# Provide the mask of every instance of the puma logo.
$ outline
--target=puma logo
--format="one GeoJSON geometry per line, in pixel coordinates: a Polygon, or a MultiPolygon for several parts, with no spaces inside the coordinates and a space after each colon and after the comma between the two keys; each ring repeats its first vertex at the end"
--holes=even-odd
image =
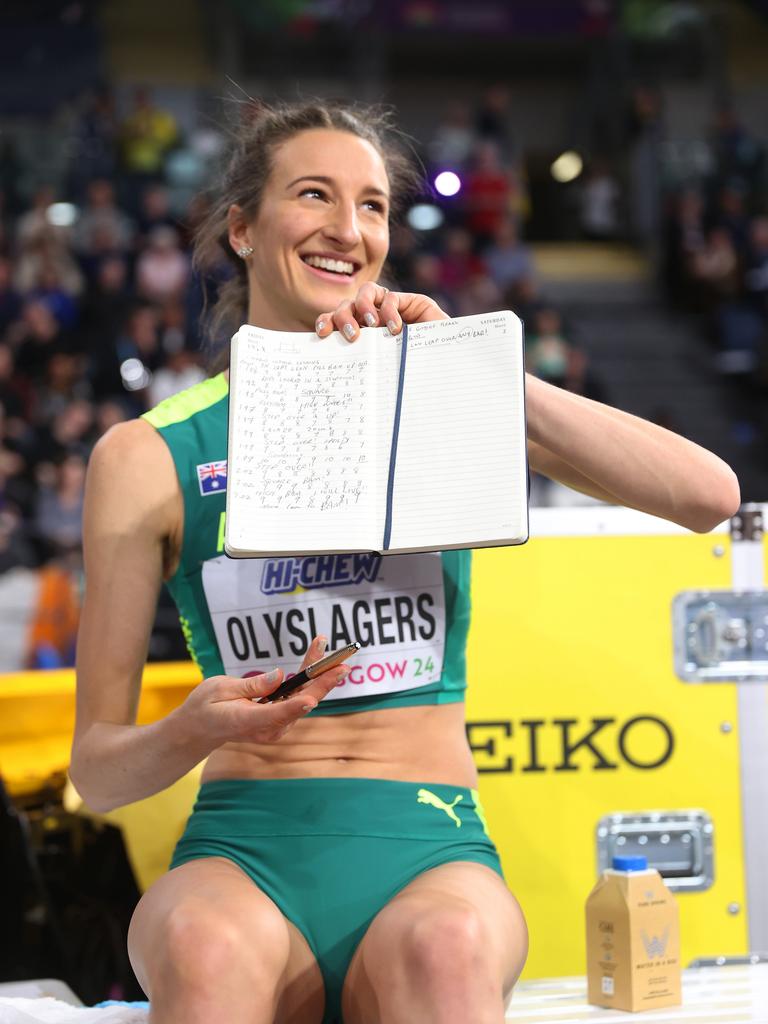
{"type": "Polygon", "coordinates": [[[455,797],[451,804],[447,804],[438,796],[429,790],[421,787],[417,792],[417,802],[430,805],[445,812],[455,823],[457,827],[461,827],[462,822],[453,809],[455,805],[463,799],[461,794],[455,797]]]}

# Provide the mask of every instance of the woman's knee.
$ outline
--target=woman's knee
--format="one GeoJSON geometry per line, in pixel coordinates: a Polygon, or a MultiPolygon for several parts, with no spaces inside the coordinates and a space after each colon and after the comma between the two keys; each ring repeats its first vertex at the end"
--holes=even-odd
{"type": "Polygon", "coordinates": [[[399,946],[402,962],[408,973],[420,983],[440,978],[449,972],[454,978],[458,975],[475,976],[478,971],[484,973],[488,970],[488,954],[491,947],[491,932],[477,908],[470,903],[454,901],[426,908],[412,916],[404,926],[399,946]]]}
{"type": "Polygon", "coordinates": [[[145,988],[151,990],[158,981],[165,985],[175,984],[199,990],[220,986],[225,979],[232,977],[262,986],[277,986],[287,964],[290,950],[290,939],[286,923],[280,914],[268,906],[254,908],[252,913],[235,912],[234,908],[218,907],[191,895],[180,899],[171,906],[158,908],[154,916],[150,907],[136,908],[144,916],[139,939],[134,934],[131,946],[132,959],[140,960],[139,978],[145,988]]]}

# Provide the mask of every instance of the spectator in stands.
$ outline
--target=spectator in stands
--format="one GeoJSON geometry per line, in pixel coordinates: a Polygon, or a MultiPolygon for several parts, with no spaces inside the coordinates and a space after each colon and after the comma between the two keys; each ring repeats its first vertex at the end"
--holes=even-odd
{"type": "MultiPolygon", "coordinates": [[[[37,562],[34,548],[28,539],[26,524],[18,508],[5,504],[1,498],[4,490],[3,477],[3,459],[0,453],[0,575],[20,567],[30,569],[36,566],[37,562]]],[[[20,664],[12,668],[21,668],[20,664]]]]}
{"type": "Polygon", "coordinates": [[[179,247],[178,233],[173,227],[159,226],[152,229],[148,241],[147,247],[138,258],[136,265],[136,290],[139,297],[158,304],[163,304],[178,300],[182,297],[190,276],[190,259],[179,247]]]}
{"type": "Polygon", "coordinates": [[[411,263],[409,274],[404,280],[404,287],[408,290],[428,295],[443,309],[451,315],[456,315],[455,295],[442,287],[441,280],[441,261],[438,256],[430,252],[422,251],[414,254],[411,263]]]}
{"type": "Polygon", "coordinates": [[[126,260],[119,256],[108,256],[98,262],[81,306],[80,331],[84,350],[94,355],[111,344],[127,318],[135,302],[128,278],[128,266],[126,260]]]}
{"type": "Polygon", "coordinates": [[[725,185],[721,190],[718,197],[718,203],[714,218],[715,225],[724,229],[728,232],[734,247],[738,253],[742,254],[746,252],[749,242],[749,218],[745,203],[746,195],[744,187],[736,182],[725,185]]]}
{"type": "Polygon", "coordinates": [[[691,268],[693,277],[702,287],[705,304],[711,308],[718,305],[722,300],[736,297],[740,292],[741,272],[739,257],[729,231],[722,227],[713,227],[706,233],[704,246],[692,255],[691,268]]]}
{"type": "Polygon", "coordinates": [[[40,265],[35,287],[29,290],[26,296],[26,300],[40,302],[47,306],[65,330],[71,330],[77,322],[79,315],[79,307],[73,293],[64,283],[65,277],[71,284],[75,279],[66,277],[66,268],[46,258],[40,265]]]}
{"type": "Polygon", "coordinates": [[[94,407],[88,399],[76,398],[55,414],[53,419],[38,426],[32,443],[29,447],[29,461],[39,473],[41,465],[51,467],[60,463],[67,454],[75,452],[87,458],[95,441],[94,430],[94,407]]]}
{"type": "Polygon", "coordinates": [[[36,535],[51,554],[65,552],[79,547],[82,534],[82,519],[86,462],[82,453],[73,451],[66,454],[51,473],[45,472],[41,473],[43,481],[36,506],[33,528],[36,535]]]}
{"type": "Polygon", "coordinates": [[[86,201],[74,231],[74,247],[80,256],[91,257],[103,254],[106,247],[117,253],[127,253],[132,247],[135,235],[135,225],[129,216],[116,205],[114,185],[109,181],[102,178],[88,182],[86,192],[86,201]]]}
{"type": "Polygon", "coordinates": [[[482,271],[472,274],[458,290],[454,302],[456,314],[462,316],[491,311],[504,308],[501,291],[484,269],[482,271]]]}
{"type": "MultiPolygon", "coordinates": [[[[587,362],[586,355],[574,345],[566,335],[561,316],[558,310],[551,306],[544,306],[535,313],[532,333],[526,344],[526,361],[527,369],[536,376],[550,383],[578,394],[587,394],[587,362]]],[[[597,397],[591,393],[588,397],[597,397]]]]}
{"type": "Polygon", "coordinates": [[[543,304],[539,292],[539,288],[536,278],[532,275],[521,278],[507,288],[504,294],[504,300],[505,308],[510,308],[520,317],[527,333],[533,329],[534,317],[543,304]]]}
{"type": "Polygon", "coordinates": [[[19,247],[25,247],[44,238],[49,238],[54,234],[62,241],[66,241],[69,236],[69,229],[54,226],[49,219],[48,210],[55,201],[55,192],[51,185],[47,184],[39,187],[34,193],[31,207],[19,216],[16,225],[15,237],[16,243],[19,247]]]}
{"type": "Polygon", "coordinates": [[[22,300],[20,295],[13,285],[12,280],[12,265],[9,258],[0,255],[0,338],[5,333],[6,329],[21,316],[22,300]]]}
{"type": "Polygon", "coordinates": [[[482,254],[489,273],[498,288],[503,291],[514,285],[521,279],[535,274],[529,248],[521,241],[517,223],[512,217],[507,216],[502,219],[494,233],[492,243],[482,254]]]}
{"type": "Polygon", "coordinates": [[[444,234],[442,252],[440,256],[440,287],[450,293],[458,290],[474,276],[486,273],[484,261],[474,252],[474,241],[470,232],[460,227],[452,227],[444,234]]]}
{"type": "Polygon", "coordinates": [[[207,375],[195,354],[185,349],[180,349],[168,356],[164,364],[153,374],[148,391],[148,403],[150,407],[205,379],[207,375]]]}
{"type": "Polygon", "coordinates": [[[716,166],[715,184],[717,188],[730,183],[739,182],[750,192],[757,190],[761,182],[764,160],[764,147],[744,127],[735,111],[729,105],[718,109],[715,113],[712,138],[712,148],[716,166]]]}
{"type": "Polygon", "coordinates": [[[79,116],[73,131],[73,157],[69,173],[69,178],[73,194],[78,201],[85,192],[86,183],[94,179],[114,180],[117,168],[117,135],[118,129],[113,93],[107,89],[101,89],[83,97],[79,116]]]}
{"type": "Polygon", "coordinates": [[[700,285],[695,281],[694,256],[705,247],[705,207],[703,197],[699,189],[689,184],[671,198],[666,222],[664,274],[668,294],[671,301],[686,308],[695,308],[700,298],[700,285]]]}
{"type": "Polygon", "coordinates": [[[150,304],[142,304],[133,310],[113,343],[94,355],[91,368],[93,392],[97,398],[110,398],[119,395],[134,415],[140,415],[147,407],[147,392],[153,372],[163,363],[158,334],[158,311],[150,304]]]}
{"type": "Polygon", "coordinates": [[[599,241],[608,241],[616,239],[620,232],[619,204],[621,196],[621,189],[617,179],[605,161],[595,159],[591,164],[580,187],[580,221],[583,234],[588,239],[599,241]]]}
{"type": "Polygon", "coordinates": [[[9,428],[17,435],[29,413],[29,407],[30,401],[28,392],[19,376],[15,372],[15,361],[13,349],[6,343],[0,343],[0,408],[2,412],[3,436],[7,435],[9,428]]]}
{"type": "Polygon", "coordinates": [[[55,237],[50,235],[41,235],[29,241],[22,246],[15,262],[14,287],[25,296],[37,289],[49,287],[50,282],[55,279],[55,288],[75,298],[81,294],[84,288],[84,278],[69,249],[55,237]]]}
{"type": "Polygon", "coordinates": [[[44,301],[27,301],[23,308],[23,314],[18,338],[16,342],[16,369],[25,385],[37,386],[41,383],[46,374],[50,359],[57,353],[71,351],[72,342],[53,312],[44,301]]]}
{"type": "Polygon", "coordinates": [[[747,253],[747,269],[745,275],[745,285],[746,293],[759,313],[768,321],[768,216],[755,217],[750,225],[749,242],[747,253]]]}
{"type": "Polygon", "coordinates": [[[495,149],[508,158],[513,157],[513,145],[509,130],[510,114],[510,96],[508,88],[502,84],[498,83],[488,88],[485,92],[476,110],[475,117],[475,126],[477,135],[481,140],[492,143],[495,149]]]}
{"type": "Polygon", "coordinates": [[[428,157],[431,164],[435,169],[460,171],[466,166],[477,141],[477,135],[473,129],[470,108],[465,103],[454,103],[441,118],[427,148],[428,157]]]}
{"type": "Polygon", "coordinates": [[[154,184],[145,188],[141,194],[139,211],[137,221],[142,244],[146,244],[153,230],[159,227],[177,228],[176,218],[171,214],[170,199],[168,188],[160,184],[154,184]]]}
{"type": "Polygon", "coordinates": [[[179,131],[175,120],[171,113],[154,105],[149,91],[139,87],[134,93],[132,110],[120,125],[119,132],[122,162],[122,166],[126,174],[129,191],[129,201],[133,212],[138,211],[140,194],[147,184],[162,181],[165,158],[179,139],[179,131]]]}
{"type": "Polygon", "coordinates": [[[497,144],[487,141],[477,145],[474,152],[471,168],[468,172],[463,193],[466,226],[480,245],[489,243],[504,219],[509,216],[518,197],[519,185],[514,174],[501,164],[497,144]]]}

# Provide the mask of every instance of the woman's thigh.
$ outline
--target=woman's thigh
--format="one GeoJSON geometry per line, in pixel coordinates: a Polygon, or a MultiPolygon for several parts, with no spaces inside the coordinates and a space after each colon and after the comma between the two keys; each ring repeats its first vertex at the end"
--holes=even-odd
{"type": "Polygon", "coordinates": [[[409,984],[419,985],[426,975],[432,974],[439,983],[441,975],[453,984],[463,968],[480,971],[506,1001],[525,963],[529,939],[522,911],[501,877],[489,867],[478,863],[457,861],[441,865],[418,876],[377,914],[355,952],[345,980],[343,996],[344,1024],[380,1024],[382,1006],[391,1007],[399,998],[410,999],[409,984]],[[408,982],[398,989],[397,978],[408,982]]]}
{"type": "Polygon", "coordinates": [[[241,1004],[253,1009],[252,1021],[274,1020],[275,1024],[315,1024],[322,1019],[324,1000],[323,981],[316,961],[303,935],[239,867],[225,858],[205,857],[180,865],[158,880],[141,898],[131,922],[128,939],[129,955],[138,980],[153,1004],[166,1006],[175,1001],[197,998],[204,1021],[203,1005],[212,998],[219,1009],[209,1008],[210,1019],[248,1020],[248,1013],[239,1009],[241,1004]],[[261,993],[271,1007],[256,1008],[254,993],[261,993]]]}

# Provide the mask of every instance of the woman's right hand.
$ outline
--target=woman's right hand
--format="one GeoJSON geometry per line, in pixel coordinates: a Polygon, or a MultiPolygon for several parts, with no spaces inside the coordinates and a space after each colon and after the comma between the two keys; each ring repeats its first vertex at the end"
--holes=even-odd
{"type": "MultiPolygon", "coordinates": [[[[193,730],[197,733],[201,732],[213,742],[213,748],[229,742],[273,743],[279,741],[296,722],[307,715],[326,695],[348,675],[350,670],[347,666],[339,665],[317,676],[286,698],[270,703],[259,703],[259,699],[275,691],[285,677],[281,669],[276,669],[271,672],[243,677],[215,676],[207,678],[193,690],[179,709],[179,713],[187,716],[193,730]]],[[[315,637],[299,669],[305,668],[323,656],[326,643],[323,637],[315,637]]]]}

